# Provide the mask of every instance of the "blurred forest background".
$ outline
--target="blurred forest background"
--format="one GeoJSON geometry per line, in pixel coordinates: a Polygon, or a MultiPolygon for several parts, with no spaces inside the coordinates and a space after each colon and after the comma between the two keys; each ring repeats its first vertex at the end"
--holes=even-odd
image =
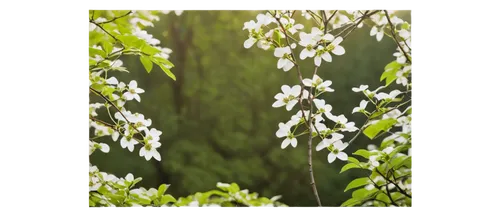
{"type": "MultiPolygon", "coordinates": [[[[102,170],[123,177],[129,172],[144,179],[139,185],[146,188],[157,187],[162,183],[171,184],[167,192],[177,197],[215,189],[217,182],[238,183],[240,187],[267,197],[282,195],[281,201],[290,206],[316,206],[309,178],[307,159],[307,135],[299,137],[297,148],[288,147],[282,151],[280,147],[282,140],[275,136],[279,122],[286,122],[298,110],[297,106],[289,113],[283,108],[273,108],[274,96],[283,84],[292,85],[299,84],[295,68],[287,72],[276,68],[277,59],[271,50],[266,51],[257,48],[245,49],[242,44],[248,37],[248,31],[242,30],[244,21],[254,20],[259,11],[185,11],[178,17],[173,12],[162,16],[148,32],[161,41],[161,46],[173,49],[169,59],[175,66],[172,70],[178,81],[171,80],[160,68],[155,66],[150,74],[146,73],[137,56],[120,57],[131,73],[116,72],[109,74],[127,83],[131,80],[137,80],[138,86],[146,91],[141,97],[141,103],[127,102],[128,110],[142,113],[153,121],[152,127],[164,132],[160,137],[162,162],[146,161],[138,155],[139,147],[131,153],[109,138],[103,138],[103,142],[108,143],[112,150],[107,154],[95,153],[90,160],[102,170]]],[[[366,83],[372,90],[381,85],[379,78],[386,64],[396,59],[392,55],[396,50],[396,44],[386,35],[380,43],[369,35],[370,27],[364,24],[363,28],[357,29],[342,43],[347,53],[342,56],[333,56],[333,63],[323,62],[318,71],[319,76],[333,81],[334,92],[322,96],[333,107],[332,114],[337,115],[343,114],[359,126],[365,121],[364,115],[351,113],[363,97],[360,93],[355,93],[350,89],[366,83]]],[[[330,165],[327,161],[327,150],[313,153],[313,164],[318,191],[324,206],[338,206],[350,197],[350,191],[343,193],[349,181],[362,175],[363,171],[355,169],[339,174],[340,169],[346,162],[336,161],[330,165]]],[[[373,142],[362,134],[346,151],[350,153],[373,142]]],[[[301,70],[306,78],[311,78],[313,69],[313,59],[301,61],[301,70]]],[[[299,10],[293,17],[309,29],[313,22],[302,18],[299,10]]],[[[410,23],[410,11],[398,11],[397,16],[410,23]]],[[[350,139],[356,133],[345,133],[345,139],[350,139]]],[[[91,95],[90,102],[100,101],[98,97],[91,95]]],[[[98,110],[106,120],[105,108],[98,110]]],[[[314,139],[314,147],[320,139],[314,139]]],[[[298,47],[295,51],[299,53],[302,47],[298,47]]],[[[375,141],[380,144],[381,138],[375,141]]]]}

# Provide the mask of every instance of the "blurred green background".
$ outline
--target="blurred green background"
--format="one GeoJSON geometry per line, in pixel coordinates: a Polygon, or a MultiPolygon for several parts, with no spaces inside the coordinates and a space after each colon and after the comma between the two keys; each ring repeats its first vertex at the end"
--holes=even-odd
{"type": "MultiPolygon", "coordinates": [[[[250,49],[245,49],[242,44],[248,37],[248,31],[242,30],[244,21],[254,20],[259,11],[184,11],[180,17],[172,13],[160,16],[160,21],[146,31],[161,41],[160,45],[174,50],[169,59],[176,66],[172,69],[178,80],[173,82],[159,67],[154,67],[151,73],[147,74],[141,64],[138,57],[122,57],[124,64],[132,73],[115,72],[110,75],[128,84],[130,80],[137,80],[139,87],[146,91],[141,97],[141,103],[128,102],[126,107],[133,112],[140,112],[153,121],[152,127],[164,132],[160,137],[162,161],[147,161],[138,156],[139,146],[131,153],[109,138],[100,141],[110,144],[111,152],[105,155],[99,152],[93,154],[90,161],[104,171],[123,177],[129,172],[144,179],[139,185],[146,188],[157,187],[163,183],[172,184],[167,192],[177,197],[215,189],[217,182],[237,182],[241,187],[266,197],[282,195],[281,201],[290,206],[317,206],[310,184],[307,159],[307,135],[299,137],[297,148],[288,147],[282,151],[280,147],[282,140],[275,136],[279,122],[286,122],[298,109],[297,105],[290,113],[283,108],[273,108],[274,96],[283,84],[292,85],[299,84],[295,68],[287,72],[276,68],[277,59],[271,50],[265,51],[254,46],[250,49]]],[[[387,36],[380,42],[369,36],[370,27],[366,25],[360,29],[356,29],[342,44],[346,50],[346,55],[333,57],[333,63],[323,62],[318,71],[319,76],[333,81],[334,92],[322,96],[333,107],[332,114],[337,115],[344,114],[350,120],[361,126],[365,119],[361,114],[352,114],[352,108],[359,105],[362,95],[352,92],[351,88],[363,84],[368,84],[372,90],[381,85],[379,78],[385,65],[396,59],[392,55],[396,50],[396,44],[387,36]]],[[[331,164],[327,162],[327,150],[313,153],[313,165],[319,194],[324,206],[338,206],[350,197],[351,193],[342,191],[352,179],[362,176],[364,171],[353,169],[339,175],[340,168],[346,163],[338,160],[331,164]]],[[[345,150],[351,152],[375,142],[362,135],[345,150]]],[[[304,78],[311,78],[314,61],[310,58],[300,63],[304,78]]],[[[304,21],[299,12],[293,17],[309,29],[313,21],[304,21]]],[[[410,11],[398,11],[397,16],[410,23],[410,11]]],[[[100,117],[106,121],[105,109],[99,109],[100,117]]],[[[347,141],[356,133],[344,133],[347,141]]],[[[100,101],[98,97],[91,96],[90,103],[100,101]]],[[[299,47],[294,52],[298,55],[303,48],[299,47]]],[[[314,139],[314,147],[320,139],[314,139]]]]}

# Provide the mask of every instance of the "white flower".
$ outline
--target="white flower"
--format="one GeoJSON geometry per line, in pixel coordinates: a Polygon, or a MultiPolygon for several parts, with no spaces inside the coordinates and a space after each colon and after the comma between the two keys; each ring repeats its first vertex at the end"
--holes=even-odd
{"type": "Polygon", "coordinates": [[[186,206],[193,207],[199,207],[199,202],[197,201],[193,201],[191,202],[186,206]]]}
{"type": "Polygon", "coordinates": [[[135,99],[139,102],[140,102],[140,98],[139,94],[142,93],[144,93],[144,90],[140,88],[137,88],[137,82],[134,80],[133,80],[129,83],[128,90],[128,91],[123,94],[127,100],[131,100],[135,99]]]}
{"type": "Polygon", "coordinates": [[[274,98],[278,100],[273,103],[272,107],[278,108],[279,107],[286,105],[286,110],[290,111],[298,101],[297,98],[300,94],[300,89],[302,88],[298,85],[296,85],[291,88],[287,85],[282,85],[281,89],[283,93],[280,93],[276,94],[274,98]]]}
{"type": "Polygon", "coordinates": [[[136,23],[139,23],[143,25],[144,26],[152,26],[150,27],[154,26],[152,22],[139,18],[135,17],[130,19],[131,24],[136,25],[138,24],[136,23]]]}
{"type": "Polygon", "coordinates": [[[134,178],[133,174],[129,173],[128,173],[125,178],[126,181],[131,182],[135,179],[134,178]]]}
{"type": "Polygon", "coordinates": [[[138,144],[139,142],[135,139],[132,137],[122,137],[120,141],[120,144],[122,148],[129,148],[127,149],[131,152],[133,152],[134,148],[134,145],[138,144]]]}
{"type": "Polygon", "coordinates": [[[314,57],[314,61],[315,65],[319,67],[321,64],[322,59],[328,62],[331,62],[332,60],[331,55],[326,51],[325,50],[323,46],[319,45],[316,50],[316,56],[314,57]]]}
{"type": "Polygon", "coordinates": [[[383,150],[381,151],[386,154],[390,154],[394,149],[393,147],[388,147],[383,150]]]}
{"type": "Polygon", "coordinates": [[[107,79],[106,82],[107,84],[116,85],[118,84],[118,80],[114,77],[111,77],[107,79]]]}
{"type": "Polygon", "coordinates": [[[291,54],[291,50],[289,46],[286,47],[276,48],[275,47],[274,56],[280,58],[278,61],[277,66],[278,70],[279,69],[283,68],[284,71],[287,71],[291,69],[294,65],[294,63],[287,57],[291,54]]]}
{"type": "Polygon", "coordinates": [[[161,146],[162,145],[158,142],[154,141],[152,142],[145,142],[145,144],[140,150],[139,154],[142,158],[144,156],[147,161],[149,161],[153,156],[157,161],[161,161],[161,157],[159,153],[156,149],[157,148],[161,146]]]}
{"type": "MultiPolygon", "coordinates": [[[[342,14],[338,13],[336,13],[334,17],[334,18],[331,19],[329,23],[333,25],[331,26],[335,29],[340,27],[349,22],[350,22],[350,19],[346,16],[342,14]]],[[[331,16],[329,13],[327,16],[331,16]]]]}
{"type": "Polygon", "coordinates": [[[305,47],[301,52],[299,57],[300,57],[301,60],[311,57],[311,58],[315,56],[316,52],[313,47],[316,45],[317,41],[313,39],[314,37],[314,35],[305,33],[306,32],[300,32],[299,36],[301,40],[299,41],[299,45],[305,47]]]}
{"type": "Polygon", "coordinates": [[[122,121],[126,121],[126,119],[127,119],[132,122],[134,122],[136,120],[136,116],[129,111],[124,111],[126,112],[121,112],[121,115],[120,112],[116,112],[114,116],[115,116],[116,119],[122,121]],[[124,115],[125,117],[125,118],[123,117],[124,115]]]}
{"type": "Polygon", "coordinates": [[[104,143],[100,143],[99,142],[98,147],[103,153],[107,153],[111,150],[110,149],[109,145],[108,145],[104,143]]]}
{"type": "MultiPolygon", "coordinates": [[[[300,122],[303,117],[302,110],[300,110],[294,115],[292,115],[291,120],[287,122],[287,124],[292,125],[296,125],[300,122]]],[[[319,122],[324,120],[321,116],[321,114],[312,114],[313,119],[315,122],[319,122]]],[[[304,110],[305,118],[307,119],[309,116],[309,110],[304,110]]]]}
{"type": "Polygon", "coordinates": [[[332,92],[335,90],[329,87],[332,83],[330,80],[324,81],[317,75],[314,75],[312,80],[308,78],[304,79],[302,81],[305,86],[312,87],[316,87],[318,91],[323,92],[321,91],[332,92]]]}
{"type": "Polygon", "coordinates": [[[359,107],[355,107],[352,112],[353,113],[360,112],[364,111],[368,103],[368,101],[364,100],[363,99],[360,103],[359,107]]]}
{"type": "Polygon", "coordinates": [[[343,161],[346,161],[348,158],[347,154],[345,152],[341,152],[349,145],[346,143],[342,143],[341,141],[337,141],[333,143],[333,151],[330,152],[327,158],[329,163],[331,163],[337,158],[343,161]]]}
{"type": "Polygon", "coordinates": [[[395,60],[400,64],[405,64],[406,62],[406,58],[403,52],[397,52],[392,55],[398,58],[395,60]]]}
{"type": "MultiPolygon", "coordinates": [[[[313,133],[316,133],[316,135],[318,130],[319,133],[324,133],[324,132],[329,130],[327,126],[324,124],[320,122],[322,121],[316,120],[314,126],[316,128],[313,128],[313,133]],[[316,130],[317,128],[317,131],[316,130]]],[[[323,120],[322,117],[321,119],[323,120]]],[[[319,113],[318,115],[320,115],[319,113]]]]}
{"type": "Polygon", "coordinates": [[[149,141],[154,141],[158,142],[160,139],[160,137],[159,137],[162,133],[162,132],[154,128],[150,130],[144,130],[146,133],[145,139],[149,141]]]}
{"type": "Polygon", "coordinates": [[[146,120],[143,114],[138,114],[136,117],[136,119],[135,124],[138,130],[141,131],[147,129],[152,123],[151,119],[148,119],[146,120]]]}
{"type": "Polygon", "coordinates": [[[373,144],[371,144],[367,145],[368,152],[369,151],[376,150],[377,148],[377,146],[373,144]]]}
{"type": "Polygon", "coordinates": [[[324,113],[327,118],[333,121],[336,118],[331,114],[332,106],[328,104],[326,104],[325,100],[321,99],[314,99],[313,101],[318,109],[319,114],[324,113]]]}
{"type": "Polygon", "coordinates": [[[369,169],[373,169],[374,167],[378,167],[380,165],[378,161],[377,160],[378,156],[376,155],[371,156],[369,158],[369,162],[370,166],[369,169]]]}
{"type": "Polygon", "coordinates": [[[319,151],[327,147],[336,142],[341,140],[344,136],[344,135],[338,133],[334,133],[330,135],[333,137],[329,138],[324,138],[316,147],[316,151],[319,151]]]}
{"type": "Polygon", "coordinates": [[[399,84],[403,84],[401,85],[406,86],[408,83],[408,79],[404,76],[404,72],[401,70],[397,72],[396,73],[396,78],[397,76],[396,83],[399,84]]]}
{"type": "Polygon", "coordinates": [[[392,91],[388,94],[383,92],[376,94],[375,97],[376,98],[379,100],[390,100],[395,99],[400,93],[401,95],[401,91],[397,90],[394,90],[392,91]]]}
{"type": "Polygon", "coordinates": [[[400,37],[401,37],[405,40],[407,40],[410,36],[410,32],[404,29],[400,30],[399,33],[400,37]]]}
{"type": "Polygon", "coordinates": [[[271,46],[272,42],[265,40],[260,40],[258,41],[257,42],[257,47],[262,49],[264,50],[268,50],[271,46]]]}
{"type": "Polygon", "coordinates": [[[253,37],[249,36],[249,37],[246,41],[245,39],[244,46],[247,50],[248,49],[253,46],[253,43],[254,45],[257,41],[258,40],[253,37]]]}
{"type": "Polygon", "coordinates": [[[337,122],[335,123],[340,124],[344,127],[340,130],[343,131],[353,132],[359,129],[356,127],[354,122],[346,122],[348,121],[346,117],[343,114],[339,116],[334,116],[334,117],[332,121],[337,122]]]}
{"type": "Polygon", "coordinates": [[[298,24],[294,25],[295,21],[295,20],[291,18],[287,19],[285,18],[281,18],[280,21],[288,32],[289,31],[292,35],[294,34],[299,31],[296,31],[302,29],[305,27],[301,24],[298,24]]]}
{"type": "Polygon", "coordinates": [[[89,104],[89,109],[90,115],[95,117],[96,116],[97,116],[96,110],[99,109],[99,108],[104,106],[104,104],[100,103],[95,103],[93,104],[89,104]]]}
{"type": "Polygon", "coordinates": [[[370,32],[370,36],[372,36],[376,35],[376,37],[377,41],[381,41],[384,35],[384,32],[382,27],[380,28],[376,27],[378,26],[373,26],[370,32]]]}
{"type": "Polygon", "coordinates": [[[259,14],[256,16],[257,22],[257,26],[258,24],[259,28],[263,25],[266,26],[271,23],[274,22],[275,19],[273,18],[271,14],[267,13],[265,15],[263,14],[259,14]]]}
{"type": "Polygon", "coordinates": [[[342,37],[338,37],[334,39],[333,39],[334,37],[329,34],[326,35],[330,35],[333,40],[328,46],[328,49],[331,49],[332,53],[336,55],[341,55],[345,54],[345,50],[342,46],[338,45],[343,41],[343,39],[342,37]]]}
{"type": "Polygon", "coordinates": [[[368,87],[368,85],[360,85],[360,87],[359,88],[353,87],[352,90],[354,92],[358,92],[365,91],[368,87]]]}
{"type": "Polygon", "coordinates": [[[284,149],[289,145],[291,144],[294,149],[297,145],[297,140],[291,132],[290,129],[291,129],[291,125],[289,124],[279,123],[279,129],[276,133],[276,136],[279,138],[286,137],[283,141],[281,145],[281,148],[284,149]]]}
{"type": "Polygon", "coordinates": [[[147,31],[141,30],[137,30],[132,34],[134,35],[145,40],[145,41],[151,45],[156,45],[160,44],[160,41],[158,39],[152,38],[154,37],[146,32],[147,31]]]}
{"type": "Polygon", "coordinates": [[[253,20],[246,22],[244,24],[243,30],[248,29],[246,30],[250,31],[260,28],[260,25],[259,25],[253,20]]]}

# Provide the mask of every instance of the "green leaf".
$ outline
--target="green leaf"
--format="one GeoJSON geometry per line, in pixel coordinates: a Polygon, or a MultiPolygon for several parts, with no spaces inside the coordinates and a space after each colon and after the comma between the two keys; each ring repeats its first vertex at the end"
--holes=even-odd
{"type": "Polygon", "coordinates": [[[348,157],[348,161],[351,163],[354,163],[359,164],[359,162],[356,158],[352,157],[348,157]]]}
{"type": "Polygon", "coordinates": [[[236,193],[236,192],[240,191],[240,189],[239,187],[236,183],[232,183],[228,189],[228,192],[232,193],[236,193]]]}
{"type": "Polygon", "coordinates": [[[149,57],[142,55],[140,56],[140,60],[142,64],[148,73],[150,73],[150,71],[151,71],[153,67],[153,63],[152,62],[149,58],[149,57]]]}
{"type": "Polygon", "coordinates": [[[404,163],[404,161],[408,158],[412,158],[408,156],[401,156],[399,157],[394,158],[391,162],[391,164],[395,170],[399,169],[404,163]]]}
{"type": "Polygon", "coordinates": [[[357,164],[353,163],[349,163],[345,165],[344,165],[341,170],[340,173],[341,173],[350,169],[355,168],[359,168],[361,167],[357,164]]]}
{"type": "Polygon", "coordinates": [[[395,141],[394,139],[390,139],[390,140],[383,141],[381,144],[380,148],[381,150],[384,149],[389,146],[393,145],[394,140],[395,141]]]}
{"type": "Polygon", "coordinates": [[[112,87],[103,87],[102,91],[101,93],[105,96],[110,96],[116,89],[112,87]]]}
{"type": "Polygon", "coordinates": [[[361,156],[367,159],[369,159],[370,155],[371,157],[371,152],[367,150],[364,149],[360,149],[353,153],[355,155],[361,156]]]}
{"type": "Polygon", "coordinates": [[[89,207],[95,207],[96,205],[94,201],[90,200],[89,201],[89,207]]]}
{"type": "Polygon", "coordinates": [[[171,78],[174,80],[176,80],[176,78],[174,74],[166,67],[162,64],[158,64],[163,71],[171,78]]]}
{"type": "Polygon", "coordinates": [[[141,49],[142,52],[147,54],[151,56],[155,55],[156,54],[161,52],[162,51],[158,49],[146,43],[146,44],[143,45],[141,49]]]}
{"type": "Polygon", "coordinates": [[[95,55],[98,55],[102,57],[102,58],[106,58],[106,54],[103,50],[91,47],[89,47],[89,56],[91,57],[95,57],[95,55]]]}
{"type": "Polygon", "coordinates": [[[354,206],[361,203],[361,201],[357,199],[352,198],[350,199],[349,199],[343,203],[342,202],[341,207],[349,207],[354,206]]]}
{"type": "Polygon", "coordinates": [[[163,194],[164,194],[168,187],[166,184],[161,184],[163,185],[160,185],[157,191],[157,195],[159,199],[163,194]]]}
{"type": "Polygon", "coordinates": [[[113,44],[111,42],[107,41],[101,41],[101,45],[103,49],[107,55],[111,54],[111,53],[113,49],[113,44]]]}
{"type": "Polygon", "coordinates": [[[169,67],[174,67],[174,64],[172,63],[168,60],[162,57],[158,56],[152,56],[152,61],[157,64],[159,64],[157,65],[163,64],[169,67]]]}
{"type": "Polygon", "coordinates": [[[163,195],[161,198],[160,203],[162,205],[172,202],[175,203],[177,201],[172,195],[168,194],[167,195],[163,195]]]}
{"type": "Polygon", "coordinates": [[[401,30],[402,29],[408,30],[410,27],[409,23],[405,21],[401,26],[401,30]]]}
{"type": "Polygon", "coordinates": [[[369,184],[370,181],[368,177],[362,177],[364,178],[359,178],[354,180],[349,183],[344,191],[345,192],[350,189],[362,186],[369,184]]]}
{"type": "Polygon", "coordinates": [[[361,188],[354,191],[353,190],[352,197],[355,198],[362,200],[365,200],[372,197],[375,192],[379,191],[378,189],[374,188],[370,190],[368,190],[364,188],[361,188]]]}
{"type": "Polygon", "coordinates": [[[386,79],[386,86],[387,86],[397,79],[396,74],[400,69],[403,66],[396,61],[394,61],[385,66],[385,70],[384,71],[380,78],[380,81],[386,79]]]}
{"type": "Polygon", "coordinates": [[[372,139],[381,131],[388,131],[393,125],[397,123],[397,120],[393,118],[389,118],[387,119],[381,120],[376,123],[369,126],[363,131],[364,134],[371,139],[372,139]]]}

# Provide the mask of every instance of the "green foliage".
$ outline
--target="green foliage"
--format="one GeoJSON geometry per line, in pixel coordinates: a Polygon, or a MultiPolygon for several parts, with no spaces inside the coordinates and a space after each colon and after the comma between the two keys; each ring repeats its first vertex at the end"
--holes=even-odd
{"type": "MultiPolygon", "coordinates": [[[[278,92],[277,85],[298,83],[294,72],[284,72],[276,70],[276,60],[272,51],[250,50],[243,48],[243,40],[247,35],[241,29],[243,23],[255,17],[256,13],[247,11],[185,11],[180,17],[173,14],[160,15],[160,21],[147,30],[165,46],[173,49],[170,59],[151,55],[149,47],[143,46],[136,41],[128,41],[128,48],[112,55],[108,53],[109,47],[101,41],[112,43],[115,50],[123,48],[121,44],[102,32],[89,31],[90,44],[101,48],[92,51],[93,55],[89,62],[91,69],[109,69],[108,77],[113,76],[125,80],[136,80],[146,91],[140,103],[127,104],[132,111],[139,111],[153,120],[153,126],[163,131],[164,145],[158,149],[162,156],[162,163],[148,162],[123,148],[118,143],[106,138],[101,141],[110,145],[112,151],[108,154],[96,153],[89,158],[102,169],[123,176],[130,172],[140,175],[145,179],[138,185],[148,188],[157,187],[164,183],[172,184],[167,191],[173,196],[189,195],[173,200],[164,194],[157,203],[162,205],[175,206],[187,205],[197,199],[201,206],[213,203],[225,206],[245,206],[229,199],[229,190],[211,190],[217,181],[231,181],[269,197],[276,193],[281,193],[283,202],[292,206],[317,206],[316,201],[312,195],[307,170],[307,145],[299,137],[299,145],[293,150],[283,150],[279,148],[280,140],[276,138],[277,123],[290,117],[293,113],[271,108],[274,94],[278,92]],[[117,72],[110,66],[117,56],[121,59],[130,73],[117,72]],[[93,59],[96,54],[108,60],[93,59]],[[148,59],[157,66],[151,66],[143,59],[148,59]],[[139,72],[144,69],[150,74],[139,72]],[[200,191],[198,195],[192,193],[200,191]]],[[[394,59],[392,55],[396,46],[388,37],[379,42],[369,37],[370,27],[365,26],[352,32],[344,42],[347,53],[340,61],[334,58],[333,63],[323,63],[318,71],[323,78],[332,80],[335,91],[332,95],[324,95],[327,103],[339,103],[334,107],[335,113],[349,115],[353,106],[357,106],[362,97],[353,95],[351,88],[360,84],[377,85],[381,72],[375,72],[394,59]]],[[[314,170],[319,192],[324,206],[336,206],[352,203],[353,206],[363,205],[366,200],[350,199],[351,195],[342,191],[352,179],[365,176],[368,170],[365,162],[350,157],[346,165],[359,163],[361,167],[357,170],[347,170],[342,162],[329,164],[323,155],[313,155],[314,170]]],[[[379,144],[378,138],[372,141],[361,135],[348,148],[348,153],[364,148],[370,143],[379,144]]],[[[118,19],[117,27],[105,25],[105,29],[116,29],[123,35],[131,35],[131,29],[127,28],[128,19],[118,19]]],[[[110,18],[122,15],[128,11],[95,12],[95,17],[101,16],[110,18]]],[[[311,59],[303,61],[304,75],[312,76],[311,59]]],[[[401,163],[398,176],[408,174],[411,165],[401,163]]],[[[96,80],[92,87],[99,91],[108,90],[101,80],[96,80]]],[[[362,115],[353,114],[357,127],[367,119],[362,115]]],[[[136,198],[140,205],[155,203],[150,198],[136,198]]],[[[296,20],[308,27],[312,26],[296,13],[296,20]]],[[[93,203],[100,207],[98,196],[94,196],[94,200],[89,200],[89,206],[93,203]]],[[[91,102],[103,100],[99,97],[91,96],[91,102]]],[[[395,147],[401,143],[393,141],[387,145],[395,147]]],[[[100,114],[107,115],[106,108],[98,110],[100,114]]],[[[411,158],[407,158],[403,163],[411,163],[411,158]]],[[[396,83],[389,86],[396,89],[396,83]]],[[[348,140],[353,135],[345,135],[348,140]]],[[[118,36],[116,31],[109,31],[118,36]]]]}

